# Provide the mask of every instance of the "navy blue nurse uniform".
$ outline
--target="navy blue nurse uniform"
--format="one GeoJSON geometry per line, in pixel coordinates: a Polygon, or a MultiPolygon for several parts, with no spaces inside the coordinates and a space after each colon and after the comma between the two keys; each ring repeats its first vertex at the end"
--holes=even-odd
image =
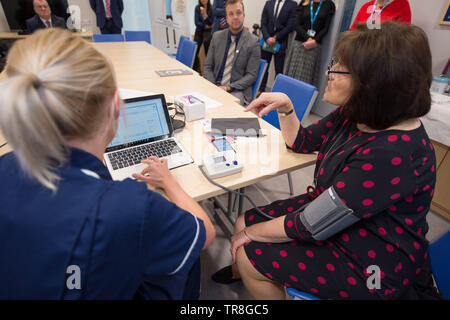
{"type": "Polygon", "coordinates": [[[180,299],[184,298],[187,287],[199,284],[192,280],[192,271],[198,264],[200,254],[206,238],[203,222],[191,214],[181,209],[158,194],[147,189],[146,184],[129,179],[121,182],[114,181],[101,161],[89,153],[72,148],[69,163],[58,169],[61,179],[57,184],[58,192],[53,192],[25,175],[14,153],[0,157],[0,299],[180,299]]]}

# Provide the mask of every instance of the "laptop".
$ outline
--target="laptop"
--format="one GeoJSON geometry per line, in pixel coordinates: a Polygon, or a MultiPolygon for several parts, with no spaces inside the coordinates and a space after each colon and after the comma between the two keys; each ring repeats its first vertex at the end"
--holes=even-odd
{"type": "Polygon", "coordinates": [[[148,166],[140,161],[154,155],[155,157],[168,159],[168,168],[171,169],[192,163],[193,159],[173,135],[173,129],[166,102],[163,94],[145,96],[124,100],[127,124],[125,124],[124,119],[121,114],[119,118],[119,125],[116,135],[107,148],[104,154],[104,159],[113,180],[123,180],[131,177],[133,173],[139,173],[148,166]]]}

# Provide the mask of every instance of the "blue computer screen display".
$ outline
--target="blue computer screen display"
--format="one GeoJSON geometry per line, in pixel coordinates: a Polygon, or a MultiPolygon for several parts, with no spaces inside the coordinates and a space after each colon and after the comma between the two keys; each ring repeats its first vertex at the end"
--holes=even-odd
{"type": "Polygon", "coordinates": [[[127,103],[125,105],[127,125],[125,125],[124,118],[121,113],[119,120],[119,125],[116,135],[108,147],[108,148],[153,138],[170,134],[163,107],[162,101],[159,97],[158,99],[146,100],[127,103]]]}

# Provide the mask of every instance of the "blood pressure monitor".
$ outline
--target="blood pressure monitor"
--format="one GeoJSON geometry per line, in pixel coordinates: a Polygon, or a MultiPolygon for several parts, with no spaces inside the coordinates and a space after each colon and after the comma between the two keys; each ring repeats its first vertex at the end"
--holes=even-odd
{"type": "Polygon", "coordinates": [[[219,152],[211,155],[207,155],[203,157],[203,164],[210,178],[217,178],[240,172],[243,168],[243,166],[234,150],[226,150],[228,151],[219,152]]]}

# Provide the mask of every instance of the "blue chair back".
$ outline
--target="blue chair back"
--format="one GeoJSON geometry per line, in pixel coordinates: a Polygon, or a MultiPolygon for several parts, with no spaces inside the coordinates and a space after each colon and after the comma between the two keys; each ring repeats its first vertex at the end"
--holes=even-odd
{"type": "Polygon", "coordinates": [[[94,34],[93,37],[93,41],[96,42],[123,42],[124,40],[124,38],[122,34],[94,34]]]}
{"type": "Polygon", "coordinates": [[[429,246],[429,252],[433,276],[440,293],[441,293],[443,298],[447,300],[450,300],[450,258],[450,231],[446,231],[448,232],[443,236],[434,242],[429,246]]]}
{"type": "Polygon", "coordinates": [[[289,295],[295,299],[293,300],[322,300],[310,294],[303,292],[298,291],[295,289],[291,288],[287,288],[286,290],[289,295]]]}
{"type": "Polygon", "coordinates": [[[252,100],[254,100],[259,89],[264,75],[267,68],[267,61],[263,59],[261,59],[260,62],[259,70],[257,78],[255,82],[252,87],[252,100]]]}
{"type": "MultiPolygon", "coordinates": [[[[282,74],[278,74],[271,92],[281,92],[286,94],[291,100],[294,106],[297,117],[301,122],[309,113],[311,108],[314,103],[318,93],[316,87],[301,81],[282,74]]],[[[275,127],[280,129],[279,119],[276,111],[274,110],[262,118],[275,127]]]]}
{"type": "Polygon", "coordinates": [[[149,31],[125,31],[125,38],[127,42],[130,41],[144,41],[150,44],[151,44],[151,36],[149,31]]]}
{"type": "Polygon", "coordinates": [[[182,35],[180,35],[180,37],[177,50],[176,56],[176,60],[180,61],[182,51],[181,50],[182,46],[184,42],[184,41],[189,40],[190,40],[189,37],[182,35]]]}
{"type": "Polygon", "coordinates": [[[195,55],[197,47],[197,43],[188,39],[185,39],[179,48],[180,52],[180,57],[176,59],[181,62],[190,68],[192,68],[194,63],[195,55]]]}

